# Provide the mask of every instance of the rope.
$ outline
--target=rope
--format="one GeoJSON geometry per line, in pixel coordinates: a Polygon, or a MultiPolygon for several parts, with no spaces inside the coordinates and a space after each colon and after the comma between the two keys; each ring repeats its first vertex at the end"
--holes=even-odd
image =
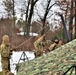
{"type": "MultiPolygon", "coordinates": [[[[30,38],[26,41],[25,41],[21,44],[15,47],[16,49],[24,44],[29,41],[29,40],[33,38],[33,36],[30,38]]],[[[36,33],[38,33],[47,27],[49,26],[47,26],[45,27],[39,31],[36,33]]],[[[44,34],[46,34],[51,30],[49,30],[44,34]]]]}

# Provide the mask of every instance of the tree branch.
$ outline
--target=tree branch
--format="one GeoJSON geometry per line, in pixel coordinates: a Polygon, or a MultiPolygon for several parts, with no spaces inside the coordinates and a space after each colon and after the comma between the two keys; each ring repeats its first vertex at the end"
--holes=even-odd
{"type": "Polygon", "coordinates": [[[35,5],[38,0],[35,0],[34,2],[34,6],[35,5]]]}
{"type": "Polygon", "coordinates": [[[48,9],[49,11],[52,7],[53,6],[54,6],[56,3],[52,4],[48,9]]]}

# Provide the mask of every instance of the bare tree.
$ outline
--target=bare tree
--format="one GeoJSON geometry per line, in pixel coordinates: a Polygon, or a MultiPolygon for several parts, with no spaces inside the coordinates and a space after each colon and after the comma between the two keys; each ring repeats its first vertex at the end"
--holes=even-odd
{"type": "MultiPolygon", "coordinates": [[[[75,0],[59,0],[61,1],[56,0],[61,3],[59,3],[61,8],[61,9],[64,13],[65,17],[64,15],[65,19],[65,21],[67,25],[69,28],[70,39],[72,40],[73,39],[73,35],[74,31],[73,33],[74,27],[73,25],[75,24],[75,15],[76,17],[75,12],[75,0]]],[[[75,26],[75,30],[76,32],[76,28],[75,26]]],[[[76,36],[76,33],[75,34],[76,36]]]]}
{"type": "MultiPolygon", "coordinates": [[[[51,0],[48,0],[47,5],[44,16],[42,21],[43,23],[43,27],[44,28],[47,17],[48,14],[52,6],[56,4],[55,3],[50,6],[51,0]]],[[[41,34],[42,36],[44,33],[44,29],[43,29],[41,34]]]]}
{"type": "Polygon", "coordinates": [[[15,4],[14,0],[6,0],[2,2],[4,3],[2,4],[5,6],[4,10],[5,9],[7,16],[9,22],[7,23],[11,26],[8,26],[8,33],[11,37],[12,35],[12,27],[16,26],[15,25],[15,13],[14,6],[15,8],[14,2],[15,4]],[[11,23],[12,21],[13,23],[11,23]],[[14,20],[12,20],[12,19],[13,19],[14,20]],[[11,19],[11,22],[10,21],[11,19]]]}
{"type": "Polygon", "coordinates": [[[5,10],[7,13],[8,18],[10,18],[15,14],[14,9],[14,0],[6,0],[4,1],[3,2],[4,7],[5,5],[5,10]],[[13,14],[13,12],[14,12],[14,13],[13,14]]]}
{"type": "Polygon", "coordinates": [[[74,2],[74,0],[71,0],[71,4],[70,15],[69,28],[69,32],[71,40],[72,40],[73,36],[73,16],[74,18],[73,14],[74,16],[73,12],[74,2]]]}
{"type": "Polygon", "coordinates": [[[24,4],[26,6],[26,8],[24,8],[26,10],[22,12],[26,12],[24,13],[25,14],[25,27],[24,27],[24,35],[25,35],[25,31],[26,31],[27,34],[27,37],[29,37],[29,32],[30,32],[31,19],[32,20],[32,17],[34,12],[34,8],[36,3],[38,2],[38,0],[27,0],[26,4],[24,4]],[[27,28],[27,30],[25,30],[27,28]],[[25,27],[27,27],[25,28],[25,27]]]}
{"type": "MultiPolygon", "coordinates": [[[[51,0],[47,0],[46,5],[45,7],[42,2],[41,4],[43,7],[45,11],[43,17],[39,15],[41,14],[37,13],[37,14],[41,20],[42,24],[43,31],[42,29],[41,35],[43,35],[45,31],[44,30],[45,24],[47,20],[47,16],[48,16],[50,9],[57,3],[51,4],[51,0]]],[[[50,15],[50,17],[51,17],[51,16],[50,15]]]]}
{"type": "Polygon", "coordinates": [[[12,0],[13,4],[13,24],[15,28],[15,7],[14,9],[15,5],[15,2],[16,1],[12,0]]]}
{"type": "Polygon", "coordinates": [[[29,36],[30,26],[32,18],[34,11],[34,7],[38,0],[31,0],[30,11],[29,10],[28,20],[26,26],[27,24],[27,38],[29,36]]]}

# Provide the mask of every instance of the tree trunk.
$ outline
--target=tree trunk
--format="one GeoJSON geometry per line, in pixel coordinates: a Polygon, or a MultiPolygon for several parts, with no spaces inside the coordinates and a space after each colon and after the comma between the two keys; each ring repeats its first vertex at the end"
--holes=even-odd
{"type": "Polygon", "coordinates": [[[73,0],[71,0],[71,5],[70,16],[69,28],[69,30],[70,40],[72,40],[72,39],[73,27],[72,28],[73,22],[73,0]]]}
{"type": "Polygon", "coordinates": [[[29,0],[27,11],[26,18],[27,22],[26,26],[27,24],[27,33],[26,34],[28,38],[29,36],[29,34],[31,22],[33,14],[34,8],[35,5],[38,0],[33,1],[35,0],[29,0]],[[30,11],[28,10],[29,8],[29,3],[30,5],[30,11]],[[28,13],[28,11],[29,11],[29,12],[28,13]],[[29,14],[29,15],[28,16],[28,14],[29,14]]]}
{"type": "Polygon", "coordinates": [[[25,33],[26,33],[26,36],[30,36],[28,35],[29,34],[28,31],[29,29],[28,29],[28,11],[29,11],[30,2],[31,2],[31,0],[28,0],[28,5],[26,10],[26,16],[25,16],[24,37],[25,37],[25,33]],[[27,30],[25,30],[27,28],[27,30]],[[25,28],[25,27],[27,27],[25,28]]]}
{"type": "Polygon", "coordinates": [[[33,3],[34,0],[32,0],[31,3],[30,13],[29,14],[27,26],[27,37],[29,37],[30,28],[32,16],[33,15],[34,5],[33,6],[34,1],[33,3]]]}
{"type": "Polygon", "coordinates": [[[42,28],[43,28],[41,32],[41,35],[43,35],[45,31],[44,26],[45,28],[45,22],[43,22],[43,24],[42,28]]]}
{"type": "Polygon", "coordinates": [[[47,6],[45,12],[44,16],[42,20],[43,25],[43,29],[41,33],[42,36],[44,33],[44,29],[47,17],[47,16],[49,12],[53,5],[54,7],[55,3],[50,6],[50,4],[51,0],[48,0],[47,6]]]}
{"type": "Polygon", "coordinates": [[[15,27],[15,13],[14,6],[15,8],[14,1],[14,0],[13,1],[13,27],[15,27]]]}
{"type": "Polygon", "coordinates": [[[76,0],[75,1],[75,39],[76,37],[76,0]]]}
{"type": "Polygon", "coordinates": [[[30,27],[30,23],[27,23],[27,28],[26,37],[29,38],[30,27]]]}
{"type": "Polygon", "coordinates": [[[68,42],[70,42],[70,37],[68,32],[66,26],[63,15],[61,13],[60,15],[63,25],[64,29],[67,41],[68,42]]]}

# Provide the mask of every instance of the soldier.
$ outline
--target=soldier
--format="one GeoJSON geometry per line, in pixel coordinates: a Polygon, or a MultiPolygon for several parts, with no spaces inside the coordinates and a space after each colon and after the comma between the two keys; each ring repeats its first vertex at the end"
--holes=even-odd
{"type": "Polygon", "coordinates": [[[57,48],[62,46],[63,45],[63,41],[60,39],[58,43],[57,48]]]}
{"type": "Polygon", "coordinates": [[[63,45],[64,44],[62,40],[60,39],[58,44],[63,45]]]}
{"type": "Polygon", "coordinates": [[[38,39],[34,42],[34,46],[36,50],[35,55],[37,57],[42,55],[43,53],[43,49],[46,44],[48,44],[46,42],[45,35],[46,37],[45,33],[43,36],[36,38],[38,39]]]}
{"type": "Polygon", "coordinates": [[[1,59],[2,69],[3,75],[6,75],[7,72],[10,71],[10,60],[12,53],[10,46],[9,40],[9,36],[8,35],[4,35],[2,39],[1,50],[1,59]]]}
{"type": "Polygon", "coordinates": [[[51,51],[57,48],[57,47],[59,40],[57,38],[53,41],[55,42],[49,47],[49,51],[51,51]]]}

